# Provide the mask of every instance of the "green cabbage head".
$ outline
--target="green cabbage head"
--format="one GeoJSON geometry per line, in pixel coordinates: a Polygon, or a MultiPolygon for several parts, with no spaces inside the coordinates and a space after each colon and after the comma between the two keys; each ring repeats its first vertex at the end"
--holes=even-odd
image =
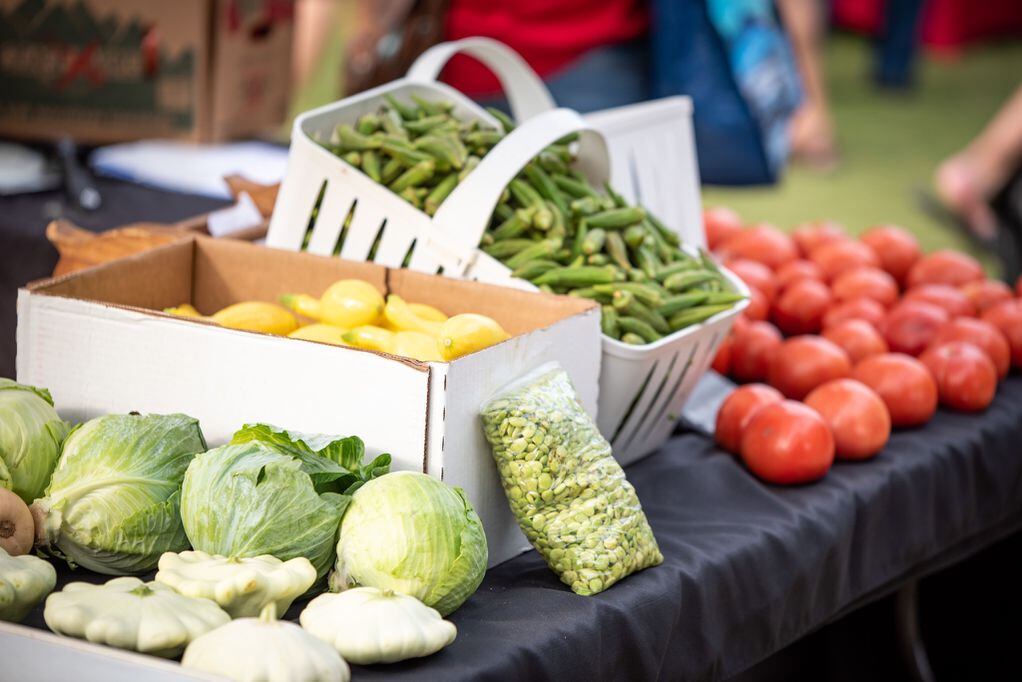
{"type": "Polygon", "coordinates": [[[330,579],[331,589],[338,591],[354,586],[370,586],[410,595],[446,615],[457,609],[478,587],[484,576],[488,555],[486,540],[481,522],[460,488],[453,487],[425,474],[405,471],[392,473],[368,482],[356,492],[342,522],[337,549],[336,569],[330,579]]]}
{"type": "Polygon", "coordinates": [[[299,557],[308,558],[317,569],[318,580],[324,578],[333,562],[338,529],[353,492],[367,480],[389,471],[390,455],[382,455],[363,466],[364,446],[358,437],[341,437],[291,432],[264,424],[250,424],[236,433],[229,444],[199,455],[188,468],[183,485],[181,515],[188,538],[195,549],[230,557],[247,557],[269,554],[283,560],[299,557]]]}
{"type": "Polygon", "coordinates": [[[163,552],[184,550],[189,545],[180,520],[179,506],[182,478],[192,458],[207,448],[197,420],[184,414],[133,414],[101,416],[82,424],[69,434],[45,496],[32,505],[43,518],[43,530],[51,552],[67,559],[69,563],[110,575],[142,573],[155,568],[163,552]]]}
{"type": "Polygon", "coordinates": [[[48,483],[60,453],[61,444],[68,432],[70,426],[60,419],[53,406],[53,401],[48,390],[17,383],[9,379],[0,378],[0,486],[13,491],[29,504],[42,495],[48,483]]]}

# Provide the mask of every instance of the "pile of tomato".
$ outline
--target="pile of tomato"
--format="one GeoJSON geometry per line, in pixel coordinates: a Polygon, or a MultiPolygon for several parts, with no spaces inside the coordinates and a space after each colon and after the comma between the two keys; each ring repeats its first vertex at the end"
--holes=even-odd
{"type": "Polygon", "coordinates": [[[887,225],[872,227],[855,239],[835,223],[819,222],[799,226],[790,235],[768,224],[745,226],[734,212],[720,207],[703,212],[708,245],[718,258],[750,287],[750,302],[716,355],[713,368],[743,384],[726,399],[717,416],[716,440],[725,449],[740,456],[749,470],[766,481],[784,484],[805,483],[824,477],[835,459],[866,460],[882,452],[893,428],[917,428],[929,422],[939,405],[955,411],[981,412],[991,404],[999,383],[1013,367],[1022,369],[1022,277],[1014,288],[988,277],[973,257],[950,249],[923,254],[915,237],[904,229],[887,225]]]}

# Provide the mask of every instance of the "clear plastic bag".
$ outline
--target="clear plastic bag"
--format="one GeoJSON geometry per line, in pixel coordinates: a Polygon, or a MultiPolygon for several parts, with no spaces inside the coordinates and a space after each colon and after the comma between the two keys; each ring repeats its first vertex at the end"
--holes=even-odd
{"type": "Polygon", "coordinates": [[[508,386],[484,405],[481,411],[485,433],[492,450],[511,509],[524,533],[560,579],[580,595],[597,594],[633,572],[662,563],[663,558],[634,490],[597,427],[579,403],[567,374],[557,363],[547,364],[508,386]]]}

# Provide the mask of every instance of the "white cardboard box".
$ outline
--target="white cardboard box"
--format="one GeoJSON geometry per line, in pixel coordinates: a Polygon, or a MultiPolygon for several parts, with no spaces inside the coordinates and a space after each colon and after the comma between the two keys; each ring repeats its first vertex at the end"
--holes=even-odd
{"type": "Polygon", "coordinates": [[[587,411],[595,417],[600,363],[599,307],[590,301],[527,292],[237,242],[196,237],[60,278],[38,282],[18,291],[17,380],[50,389],[61,417],[78,422],[110,412],[184,412],[199,419],[210,447],[222,444],[245,422],[266,422],[299,431],[361,436],[370,455],[391,452],[395,469],[420,470],[463,488],[484,523],[489,547],[489,565],[496,565],[529,547],[510,513],[478,416],[479,406],[501,386],[545,362],[557,361],[567,370],[587,411]],[[157,311],[189,301],[206,315],[239,300],[274,300],[286,292],[320,293],[335,280],[353,277],[368,280],[383,292],[434,305],[447,313],[478,312],[497,319],[513,338],[449,363],[427,363],[366,351],[225,328],[209,323],[170,316],[157,311]]]}

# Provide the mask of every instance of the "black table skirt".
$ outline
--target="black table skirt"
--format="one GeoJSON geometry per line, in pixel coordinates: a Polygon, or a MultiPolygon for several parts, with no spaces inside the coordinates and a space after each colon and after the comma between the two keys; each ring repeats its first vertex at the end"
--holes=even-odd
{"type": "MultiPolygon", "coordinates": [[[[1015,375],[1002,384],[994,404],[982,416],[940,412],[924,429],[897,432],[881,456],[867,463],[838,464],[821,483],[789,488],[764,485],[749,475],[734,458],[717,450],[707,438],[691,434],[675,436],[660,452],[627,468],[665,556],[664,565],[636,574],[596,597],[578,597],[556,580],[535,552],[526,553],[489,571],[480,589],[452,618],[460,630],[455,644],[431,658],[388,666],[355,669],[356,679],[415,679],[472,680],[717,679],[736,674],[824,624],[910,580],[963,558],[1022,526],[1022,377],[1015,375]]],[[[44,628],[39,608],[27,623],[44,628]]],[[[13,255],[0,250],[5,267],[13,255]]]]}

